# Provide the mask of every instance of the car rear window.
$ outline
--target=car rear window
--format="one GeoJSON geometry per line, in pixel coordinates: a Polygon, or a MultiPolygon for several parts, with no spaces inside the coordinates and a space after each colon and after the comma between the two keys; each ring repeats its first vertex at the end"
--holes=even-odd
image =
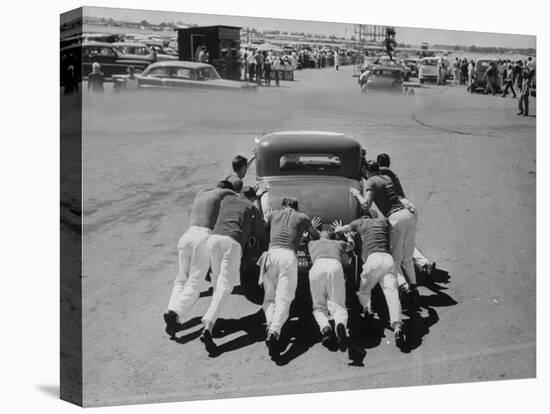
{"type": "Polygon", "coordinates": [[[280,156],[279,166],[282,171],[294,171],[298,172],[303,171],[315,171],[322,172],[328,170],[337,170],[341,168],[341,162],[340,157],[334,154],[326,153],[287,153],[280,156]]]}
{"type": "Polygon", "coordinates": [[[424,63],[422,64],[429,66],[437,66],[437,62],[439,61],[436,60],[426,60],[422,62],[424,63]]]}

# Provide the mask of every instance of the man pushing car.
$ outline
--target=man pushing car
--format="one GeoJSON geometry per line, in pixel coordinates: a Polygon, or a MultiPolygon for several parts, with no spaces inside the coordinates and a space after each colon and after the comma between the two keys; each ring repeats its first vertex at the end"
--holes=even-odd
{"type": "Polygon", "coordinates": [[[263,306],[267,327],[267,337],[266,344],[268,348],[270,357],[274,360],[278,359],[280,354],[279,343],[279,338],[282,327],[288,318],[290,306],[294,299],[297,286],[298,268],[297,251],[298,245],[307,230],[311,238],[318,239],[319,233],[316,228],[320,224],[320,220],[317,216],[311,220],[306,214],[298,211],[298,200],[292,197],[282,199],[282,208],[278,210],[268,210],[264,217],[266,225],[270,227],[270,241],[268,250],[260,259],[260,279],[263,283],[265,292],[263,306]]]}

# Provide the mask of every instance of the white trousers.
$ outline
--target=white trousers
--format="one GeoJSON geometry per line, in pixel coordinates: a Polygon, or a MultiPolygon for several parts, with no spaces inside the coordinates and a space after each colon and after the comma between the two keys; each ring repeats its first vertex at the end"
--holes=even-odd
{"type": "Polygon", "coordinates": [[[401,321],[401,305],[398,293],[397,278],[395,270],[395,265],[392,256],[388,253],[375,252],[370,254],[363,266],[359,291],[357,293],[358,298],[363,308],[371,309],[371,291],[377,283],[380,283],[387,303],[391,324],[401,321]]]}
{"type": "MultiPolygon", "coordinates": [[[[416,246],[413,253],[413,264],[421,269],[425,266],[431,263],[416,246]]],[[[401,200],[403,204],[408,207],[414,208],[414,206],[407,198],[402,198],[401,200]]],[[[407,282],[402,275],[398,275],[398,284],[401,285],[407,282]]]]}
{"type": "Polygon", "coordinates": [[[313,315],[321,330],[329,326],[329,314],[334,320],[335,326],[342,324],[347,327],[348,314],[345,303],[345,284],[343,268],[341,262],[335,259],[322,258],[315,261],[309,273],[310,289],[312,297],[313,307],[313,315]]]}
{"type": "Polygon", "coordinates": [[[191,226],[180,238],[178,244],[178,271],[168,306],[168,310],[174,311],[178,316],[181,322],[199,298],[201,283],[205,278],[209,268],[209,256],[207,248],[207,240],[211,230],[205,227],[191,226]]]}
{"type": "Polygon", "coordinates": [[[282,248],[269,248],[269,263],[264,274],[264,296],[263,309],[265,314],[267,325],[269,330],[279,335],[282,327],[288,318],[290,306],[294,299],[297,285],[298,263],[296,255],[293,250],[282,248]]]}
{"type": "Polygon", "coordinates": [[[416,284],[416,277],[413,260],[413,256],[415,248],[415,237],[416,231],[417,213],[412,213],[409,209],[405,208],[394,213],[389,216],[389,221],[391,225],[390,238],[390,242],[392,254],[398,275],[402,278],[401,272],[404,272],[404,276],[409,284],[416,284]]]}
{"type": "Polygon", "coordinates": [[[213,287],[213,294],[210,305],[202,319],[203,324],[210,328],[214,325],[226,301],[239,278],[242,249],[239,243],[228,236],[216,235],[212,235],[208,238],[207,247],[209,253],[211,269],[211,280],[213,287]]]}

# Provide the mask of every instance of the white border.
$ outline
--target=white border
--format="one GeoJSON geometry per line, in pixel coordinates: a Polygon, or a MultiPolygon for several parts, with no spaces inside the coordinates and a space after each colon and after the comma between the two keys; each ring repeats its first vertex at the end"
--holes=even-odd
{"type": "MultiPolygon", "coordinates": [[[[82,5],[77,1],[64,0],[55,2],[4,2],[2,6],[2,95],[2,200],[2,325],[2,406],[4,412],[72,412],[75,408],[50,396],[58,382],[59,223],[59,160],[58,59],[59,13],[82,5]]],[[[469,0],[356,2],[345,0],[330,3],[277,0],[272,2],[212,0],[200,2],[126,0],[122,1],[94,1],[93,6],[102,6],[344,22],[365,22],[400,26],[456,29],[529,34],[537,34],[538,87],[537,158],[538,212],[544,211],[548,198],[543,194],[549,135],[544,128],[544,106],[546,51],[548,44],[547,12],[542,3],[502,1],[484,2],[469,0]]],[[[537,405],[544,406],[543,389],[548,389],[548,360],[544,351],[548,349],[548,308],[543,302],[549,283],[540,276],[549,267],[538,259],[537,380],[529,380],[302,395],[119,407],[118,412],[216,412],[245,412],[280,413],[286,411],[334,412],[340,410],[363,412],[417,412],[474,413],[541,412],[537,405]]],[[[544,214],[537,214],[537,258],[544,257],[548,243],[543,239],[549,224],[544,214]]],[[[93,412],[106,412],[113,408],[98,408],[93,412]]]]}

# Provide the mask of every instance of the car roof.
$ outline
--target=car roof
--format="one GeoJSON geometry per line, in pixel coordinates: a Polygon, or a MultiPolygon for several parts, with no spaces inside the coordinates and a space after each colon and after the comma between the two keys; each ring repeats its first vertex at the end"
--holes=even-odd
{"type": "Polygon", "coordinates": [[[72,49],[81,48],[85,46],[107,47],[114,47],[112,43],[107,42],[91,41],[85,41],[81,43],[80,42],[72,44],[69,45],[62,48],[61,51],[69,50],[72,49]]]}
{"type": "Polygon", "coordinates": [[[267,134],[256,139],[256,171],[258,176],[279,175],[279,160],[282,155],[286,153],[298,152],[313,153],[334,153],[341,157],[342,161],[345,166],[343,170],[333,175],[347,176],[352,179],[359,175],[361,166],[362,149],[360,143],[351,136],[344,133],[331,132],[325,131],[280,131],[267,134]]]}
{"type": "Polygon", "coordinates": [[[81,46],[94,46],[109,47],[113,47],[114,45],[113,43],[96,41],[84,41],[81,46]]]}
{"type": "Polygon", "coordinates": [[[123,46],[140,47],[146,47],[147,45],[143,43],[135,42],[114,42],[113,45],[118,46],[123,46]]]}
{"type": "Polygon", "coordinates": [[[162,61],[153,63],[148,67],[151,69],[158,67],[177,67],[194,69],[201,68],[210,67],[214,67],[211,65],[206,63],[189,61],[170,60],[168,61],[162,61]]]}
{"type": "Polygon", "coordinates": [[[375,66],[371,69],[376,70],[390,71],[397,72],[403,72],[403,69],[399,67],[393,66],[375,66]]]}

